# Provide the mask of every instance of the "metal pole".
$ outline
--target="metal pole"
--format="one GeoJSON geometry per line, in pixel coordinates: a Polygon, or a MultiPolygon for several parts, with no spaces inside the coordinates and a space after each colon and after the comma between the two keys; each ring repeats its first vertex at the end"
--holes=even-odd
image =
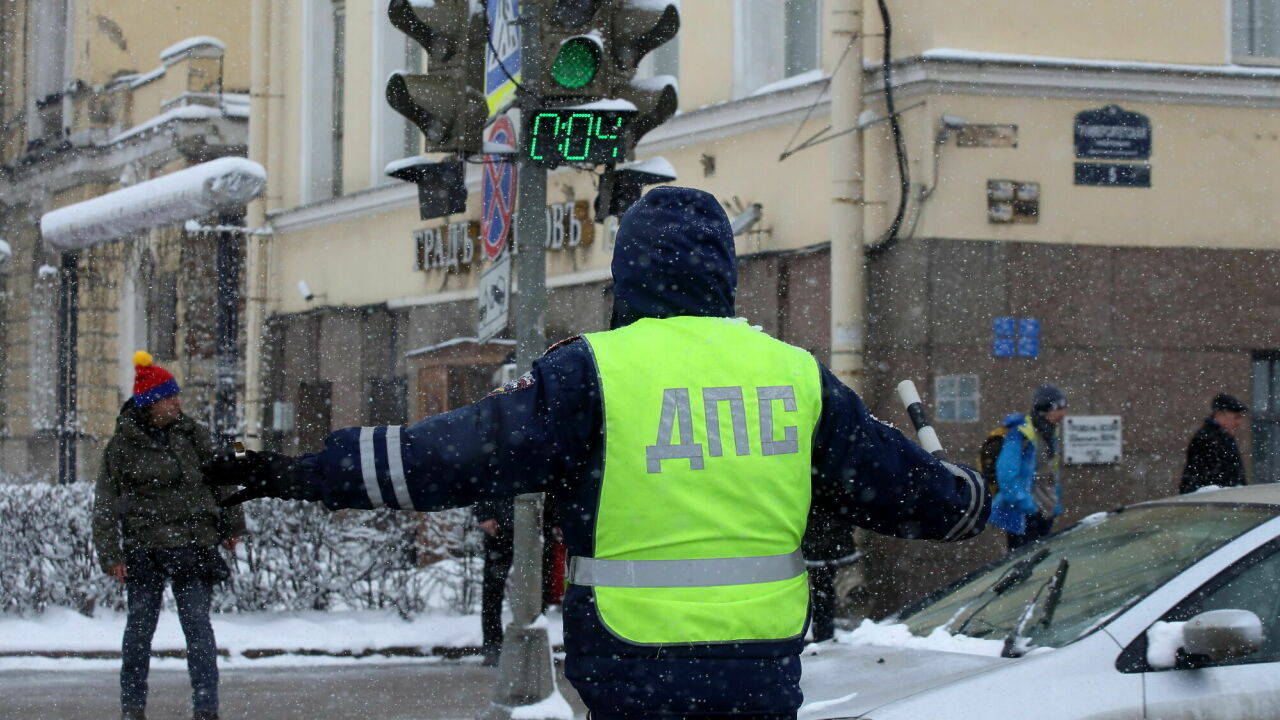
{"type": "Polygon", "coordinates": [[[77,418],[78,302],[78,251],[61,254],[61,267],[58,299],[59,317],[59,329],[57,345],[57,428],[58,482],[63,485],[76,481],[77,449],[77,418]]]}
{"type": "MultiPolygon", "coordinates": [[[[842,135],[833,140],[831,171],[832,195],[830,216],[831,368],[836,377],[855,391],[861,392],[863,383],[866,300],[866,276],[864,250],[863,140],[861,132],[856,130],[842,135]]],[[[832,32],[844,57],[834,72],[831,84],[831,127],[837,131],[856,127],[862,108],[863,85],[862,0],[837,0],[832,10],[832,32]]]]}
{"type": "MultiPolygon", "coordinates": [[[[244,414],[245,438],[254,449],[261,449],[263,393],[261,371],[261,361],[267,285],[266,238],[257,234],[245,236],[245,323],[246,333],[244,375],[244,414]]],[[[272,100],[270,66],[272,4],[267,0],[250,0],[250,41],[251,49],[250,72],[250,90],[249,157],[271,171],[276,169],[269,156],[272,125],[269,104],[272,100]]],[[[266,211],[276,184],[270,176],[265,197],[249,203],[246,227],[259,229],[265,225],[266,211]]]]}
{"type": "MultiPolygon", "coordinates": [[[[237,416],[237,385],[240,284],[239,232],[223,231],[218,234],[215,261],[216,297],[215,397],[214,432],[222,446],[228,445],[236,439],[238,427],[237,416]]],[[[243,214],[221,216],[219,223],[224,226],[233,227],[243,226],[243,214]]]]}
{"type": "MultiPolygon", "coordinates": [[[[511,625],[506,628],[500,658],[498,679],[491,706],[479,716],[484,720],[512,718],[512,707],[536,703],[550,696],[555,689],[548,636],[544,627],[530,627],[542,611],[542,497],[540,493],[517,496],[515,503],[514,552],[510,601],[513,617],[511,625]]],[[[515,226],[518,251],[515,268],[520,290],[514,296],[517,345],[517,373],[527,372],[546,349],[545,319],[547,302],[545,275],[546,227],[545,223],[546,171],[524,161],[518,169],[517,208],[515,226]]],[[[524,87],[535,95],[522,95],[520,106],[522,112],[529,112],[537,101],[536,88],[542,61],[538,39],[540,5],[535,2],[521,2],[521,72],[524,87]]]]}

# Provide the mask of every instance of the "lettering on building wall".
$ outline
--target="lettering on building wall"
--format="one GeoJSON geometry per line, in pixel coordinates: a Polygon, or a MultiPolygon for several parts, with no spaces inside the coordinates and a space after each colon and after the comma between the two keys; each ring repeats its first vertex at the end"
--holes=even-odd
{"type": "MultiPolygon", "coordinates": [[[[423,271],[441,269],[452,272],[465,272],[485,256],[479,249],[479,222],[465,221],[414,230],[415,250],[415,268],[423,271]]],[[[564,251],[592,245],[595,239],[595,227],[590,202],[583,200],[549,204],[545,210],[546,234],[546,247],[552,251],[564,251]]],[[[518,255],[518,249],[513,239],[511,246],[518,255]]]]}
{"type": "Polygon", "coordinates": [[[591,218],[589,202],[582,200],[549,205],[546,209],[547,241],[547,249],[559,250],[591,245],[594,239],[594,222],[591,218]]]}
{"type": "Polygon", "coordinates": [[[443,269],[450,271],[464,271],[469,269],[476,258],[479,229],[479,223],[468,221],[421,229],[414,232],[416,257],[415,267],[420,270],[443,269]]]}

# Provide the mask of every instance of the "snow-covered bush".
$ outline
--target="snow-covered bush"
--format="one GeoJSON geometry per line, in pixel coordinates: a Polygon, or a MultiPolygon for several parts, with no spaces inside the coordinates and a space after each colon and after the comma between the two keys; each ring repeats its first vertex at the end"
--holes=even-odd
{"type": "MultiPolygon", "coordinates": [[[[393,608],[406,617],[429,609],[470,612],[477,607],[482,561],[480,542],[468,509],[426,514],[391,511],[329,512],[316,504],[255,501],[246,506],[249,537],[233,558],[223,550],[232,572],[230,581],[218,587],[214,601],[215,609],[222,612],[393,608]]],[[[81,483],[63,486],[40,484],[0,484],[0,518],[4,518],[0,541],[0,561],[7,570],[0,574],[0,613],[39,613],[52,604],[90,613],[97,607],[124,609],[124,589],[98,569],[92,542],[93,485],[81,483]]]]}

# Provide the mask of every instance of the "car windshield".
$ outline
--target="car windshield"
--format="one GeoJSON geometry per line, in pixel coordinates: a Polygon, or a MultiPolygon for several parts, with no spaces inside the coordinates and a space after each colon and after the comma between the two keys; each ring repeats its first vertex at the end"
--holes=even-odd
{"type": "Polygon", "coordinates": [[[999,640],[1010,638],[1015,632],[1024,646],[1058,647],[1087,634],[1194,563],[1241,534],[1275,515],[1275,509],[1259,506],[1179,504],[1138,507],[1090,518],[1036,545],[1001,560],[917,607],[905,609],[901,619],[915,635],[926,635],[940,628],[950,633],[999,640]]]}

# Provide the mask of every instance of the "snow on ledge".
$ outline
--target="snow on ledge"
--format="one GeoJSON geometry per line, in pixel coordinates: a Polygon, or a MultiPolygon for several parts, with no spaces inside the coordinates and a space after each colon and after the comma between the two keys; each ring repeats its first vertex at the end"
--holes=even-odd
{"type": "MultiPolygon", "coordinates": [[[[216,55],[221,55],[225,50],[225,44],[218,39],[210,36],[197,36],[183,40],[168,47],[160,53],[160,59],[167,64],[178,59],[183,54],[201,48],[213,48],[217,50],[216,55]]],[[[209,55],[215,55],[215,53],[209,53],[209,55]]]]}
{"type": "Polygon", "coordinates": [[[265,170],[261,165],[243,158],[227,157],[201,164],[46,213],[42,216],[40,224],[42,237],[52,248],[63,252],[83,249],[150,229],[241,207],[262,193],[266,184],[265,170]]]}
{"type": "Polygon", "coordinates": [[[751,92],[749,96],[762,95],[802,86],[828,78],[822,69],[815,69],[764,85],[751,92]]]}
{"type": "Polygon", "coordinates": [[[1280,77],[1280,68],[1226,64],[1222,65],[1208,65],[1119,60],[1109,60],[984,52],[950,48],[935,48],[921,52],[920,59],[927,61],[951,61],[1067,68],[1091,68],[1104,70],[1127,71],[1175,72],[1214,75],[1274,78],[1280,77]]]}
{"type": "Polygon", "coordinates": [[[224,112],[217,108],[201,105],[186,105],[169,110],[130,128],[111,138],[110,143],[115,144],[146,132],[168,122],[176,120],[186,120],[190,121],[215,119],[223,117],[224,112]]]}

